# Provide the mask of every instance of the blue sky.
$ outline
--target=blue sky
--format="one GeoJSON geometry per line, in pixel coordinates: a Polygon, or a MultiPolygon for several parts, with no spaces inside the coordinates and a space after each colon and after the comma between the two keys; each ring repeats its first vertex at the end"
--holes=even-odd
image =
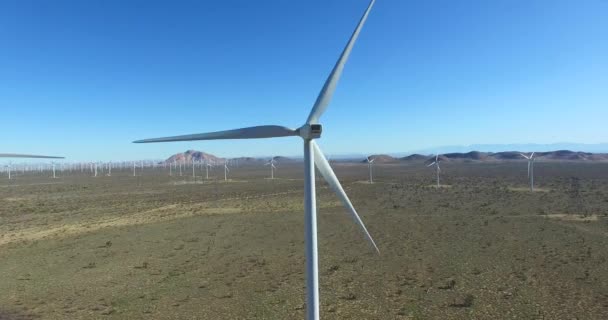
{"type": "MultiPolygon", "coordinates": [[[[263,124],[277,124],[296,127],[304,122],[319,91],[365,7],[367,0],[261,1],[75,1],[4,0],[0,2],[0,69],[1,151],[61,154],[72,160],[106,160],[160,158],[188,149],[204,150],[221,156],[300,155],[302,146],[298,138],[133,145],[130,141],[143,138],[211,131],[263,124]]],[[[573,142],[590,143],[608,142],[608,0],[562,1],[424,1],[378,0],[357,42],[331,104],[321,121],[325,129],[320,144],[327,153],[365,153],[398,152],[448,145],[573,142]]]]}

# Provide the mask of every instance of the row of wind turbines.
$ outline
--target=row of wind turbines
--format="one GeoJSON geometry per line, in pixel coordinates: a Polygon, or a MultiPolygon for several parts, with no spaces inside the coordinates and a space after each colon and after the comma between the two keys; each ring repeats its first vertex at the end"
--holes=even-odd
{"type": "MultiPolygon", "coordinates": [[[[215,161],[209,160],[204,160],[196,161],[192,159],[188,163],[184,160],[179,161],[175,160],[171,163],[164,162],[162,165],[154,161],[109,162],[94,162],[70,164],[58,163],[54,161],[49,164],[39,164],[35,165],[23,164],[15,166],[10,162],[3,167],[10,181],[15,171],[20,171],[21,173],[32,172],[49,172],[53,179],[58,178],[57,172],[83,172],[89,169],[93,178],[101,175],[112,176],[112,169],[124,170],[132,167],[132,176],[138,176],[137,169],[140,169],[140,174],[143,174],[143,170],[147,167],[154,168],[158,167],[169,168],[169,176],[173,176],[174,171],[179,171],[179,176],[182,176],[188,165],[192,168],[192,177],[196,179],[196,168],[205,168],[205,179],[209,179],[209,171],[218,165],[215,161]],[[59,164],[59,170],[56,169],[59,164]]],[[[534,191],[534,162],[535,162],[534,151],[529,156],[522,153],[519,154],[527,160],[528,168],[527,174],[529,181],[529,185],[530,191],[534,191]]],[[[439,158],[440,154],[436,154],[433,161],[425,166],[430,167],[434,167],[435,173],[436,186],[440,188],[441,159],[439,158]]],[[[0,157],[11,158],[37,158],[62,159],[62,157],[35,155],[11,154],[0,154],[0,157]]],[[[263,165],[268,167],[270,172],[269,179],[274,180],[277,162],[276,157],[272,157],[263,165]]],[[[373,176],[374,157],[367,157],[365,161],[368,167],[369,178],[368,182],[373,185],[374,181],[373,176]]],[[[229,181],[228,175],[230,172],[231,159],[225,159],[222,164],[224,175],[224,181],[229,181]]],[[[236,163],[233,159],[232,164],[236,163]]]]}
{"type": "MultiPolygon", "coordinates": [[[[10,162],[3,167],[1,171],[5,171],[9,180],[13,179],[14,172],[16,171],[22,174],[31,173],[42,173],[49,172],[53,178],[58,178],[58,172],[64,173],[73,172],[84,173],[89,170],[92,177],[105,176],[112,176],[112,169],[125,171],[126,170],[132,170],[132,176],[142,175],[145,168],[168,168],[169,176],[173,176],[175,172],[179,172],[179,176],[183,176],[188,166],[192,168],[192,177],[196,179],[197,169],[205,168],[205,179],[209,179],[209,173],[214,167],[219,166],[218,161],[208,160],[203,160],[199,161],[191,160],[188,162],[184,160],[179,161],[175,160],[170,163],[163,162],[161,165],[158,161],[141,161],[119,162],[100,162],[62,163],[51,162],[50,164],[45,163],[39,164],[30,164],[24,163],[16,165],[10,162]]],[[[224,172],[224,180],[227,182],[231,164],[238,166],[237,160],[226,159],[220,162],[224,172]]],[[[57,157],[36,155],[5,154],[0,157],[13,158],[37,158],[60,159],[63,157],[57,157]]],[[[274,179],[277,161],[275,156],[263,164],[270,167],[270,179],[274,179]]]]}
{"type": "MultiPolygon", "coordinates": [[[[520,153],[521,156],[528,160],[528,169],[527,173],[529,181],[529,185],[530,191],[534,191],[534,171],[533,173],[535,159],[534,156],[534,151],[530,155],[526,155],[522,153],[520,153]]],[[[440,164],[441,160],[439,158],[440,154],[436,154],[434,160],[425,167],[430,167],[434,166],[436,175],[436,187],[440,188],[440,177],[441,169],[440,164]]],[[[369,178],[369,183],[373,185],[373,166],[375,158],[371,157],[367,157],[366,162],[368,166],[369,178]]]]}
{"type": "MultiPolygon", "coordinates": [[[[533,172],[534,160],[535,160],[533,151],[528,157],[522,153],[520,153],[521,156],[528,160],[528,175],[530,191],[534,191],[534,177],[533,172]]],[[[441,161],[439,158],[439,154],[436,154],[434,161],[427,165],[427,167],[435,166],[436,176],[436,186],[440,188],[440,175],[441,169],[439,164],[441,161]]],[[[371,177],[370,180],[371,182],[371,177]]]]}

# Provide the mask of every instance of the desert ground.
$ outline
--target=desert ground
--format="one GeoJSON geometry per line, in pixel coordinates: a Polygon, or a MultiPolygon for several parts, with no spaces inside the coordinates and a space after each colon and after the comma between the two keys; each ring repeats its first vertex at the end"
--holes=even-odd
{"type": "MultiPolygon", "coordinates": [[[[208,180],[191,177],[191,171],[184,170],[184,176],[169,176],[167,170],[145,170],[134,178],[130,170],[112,172],[112,176],[91,177],[89,173],[59,173],[57,180],[38,174],[14,174],[14,179],[0,178],[0,319],[302,319],[305,315],[305,285],[302,164],[280,164],[274,180],[268,179],[268,167],[246,166],[232,168],[228,182],[224,182],[222,168],[213,169],[208,180]]],[[[339,202],[317,175],[321,311],[323,319],[608,319],[608,163],[538,162],[535,166],[536,192],[527,190],[526,162],[484,163],[442,163],[442,187],[434,187],[434,171],[421,163],[377,164],[374,168],[375,184],[367,184],[367,165],[358,163],[335,163],[333,167],[380,249],[379,255],[372,249],[339,202]]]]}

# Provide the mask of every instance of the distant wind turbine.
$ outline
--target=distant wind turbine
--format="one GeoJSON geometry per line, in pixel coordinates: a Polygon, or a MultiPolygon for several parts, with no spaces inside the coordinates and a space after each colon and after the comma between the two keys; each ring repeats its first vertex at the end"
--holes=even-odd
{"type": "Polygon", "coordinates": [[[440,161],[438,158],[438,154],[436,154],[436,156],[435,161],[426,166],[429,167],[435,165],[436,169],[436,179],[437,187],[441,186],[440,185],[439,174],[441,170],[439,165],[440,161]]]}
{"type": "Polygon", "coordinates": [[[192,175],[194,179],[196,179],[195,170],[195,163],[193,158],[192,161],[192,175]]]}
{"type": "MultiPolygon", "coordinates": [[[[50,156],[40,155],[24,154],[4,153],[0,153],[0,158],[32,158],[53,159],[64,159],[64,157],[50,156]]],[[[8,171],[8,175],[9,181],[11,178],[11,166],[10,162],[8,166],[7,164],[8,171]]]]}
{"type": "Polygon", "coordinates": [[[208,181],[209,177],[209,168],[212,166],[207,160],[205,164],[206,172],[206,178],[208,181]]]}
{"type": "Polygon", "coordinates": [[[230,171],[227,165],[227,162],[224,162],[224,167],[225,177],[225,181],[227,181],[227,173],[230,171]]]}
{"type": "Polygon", "coordinates": [[[520,155],[521,155],[528,160],[528,175],[530,186],[530,191],[534,191],[534,176],[533,171],[535,158],[534,157],[534,152],[532,152],[530,156],[526,156],[526,155],[520,153],[520,155]]]}
{"type": "Polygon", "coordinates": [[[367,161],[369,170],[369,183],[372,184],[373,182],[373,177],[372,170],[373,164],[375,160],[375,158],[373,158],[367,157],[367,161]]]}
{"type": "Polygon", "coordinates": [[[270,171],[271,175],[270,179],[274,179],[274,171],[276,168],[275,164],[276,162],[276,161],[273,156],[265,165],[270,167],[270,171]]]}
{"type": "Polygon", "coordinates": [[[322,125],[318,121],[327,108],[332,97],[343,69],[362,27],[366,20],[375,0],[371,0],[368,6],[347,44],[320,92],[304,125],[297,129],[291,129],[283,126],[269,125],[243,128],[239,129],[207,133],[177,136],[142,140],[134,141],[138,143],[228,139],[247,139],[297,136],[303,138],[304,156],[304,191],[306,259],[307,297],[306,301],[307,313],[307,319],[319,320],[319,293],[318,270],[317,231],[316,196],[315,191],[315,164],[323,177],[341,200],[374,248],[378,251],[377,247],[346,194],[321,150],[314,140],[321,137],[322,125]]]}
{"type": "Polygon", "coordinates": [[[7,169],[8,175],[8,179],[11,180],[11,175],[12,163],[10,162],[6,165],[5,166],[7,169]]]}

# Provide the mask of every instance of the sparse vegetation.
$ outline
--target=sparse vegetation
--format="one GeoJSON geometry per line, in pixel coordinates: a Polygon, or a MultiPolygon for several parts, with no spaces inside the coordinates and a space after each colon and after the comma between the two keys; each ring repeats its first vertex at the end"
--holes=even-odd
{"type": "MultiPolygon", "coordinates": [[[[49,179],[17,175],[11,187],[6,179],[0,181],[0,319],[165,319],[174,318],[233,319],[299,319],[305,315],[303,212],[301,169],[297,163],[281,166],[281,179],[267,180],[267,167],[234,169],[234,183],[220,183],[215,180],[183,184],[188,178],[149,173],[136,179],[116,170],[111,177],[62,176],[59,183],[45,184],[49,179]]],[[[373,184],[356,183],[368,178],[365,164],[332,164],[381,249],[380,257],[372,251],[333,194],[320,181],[318,187],[321,300],[324,319],[475,319],[491,318],[602,319],[608,317],[608,265],[608,164],[598,163],[541,164],[537,166],[539,188],[548,192],[511,191],[515,188],[526,188],[525,170],[517,163],[447,163],[442,182],[451,188],[428,188],[434,178],[418,164],[377,164],[373,184]]]]}

